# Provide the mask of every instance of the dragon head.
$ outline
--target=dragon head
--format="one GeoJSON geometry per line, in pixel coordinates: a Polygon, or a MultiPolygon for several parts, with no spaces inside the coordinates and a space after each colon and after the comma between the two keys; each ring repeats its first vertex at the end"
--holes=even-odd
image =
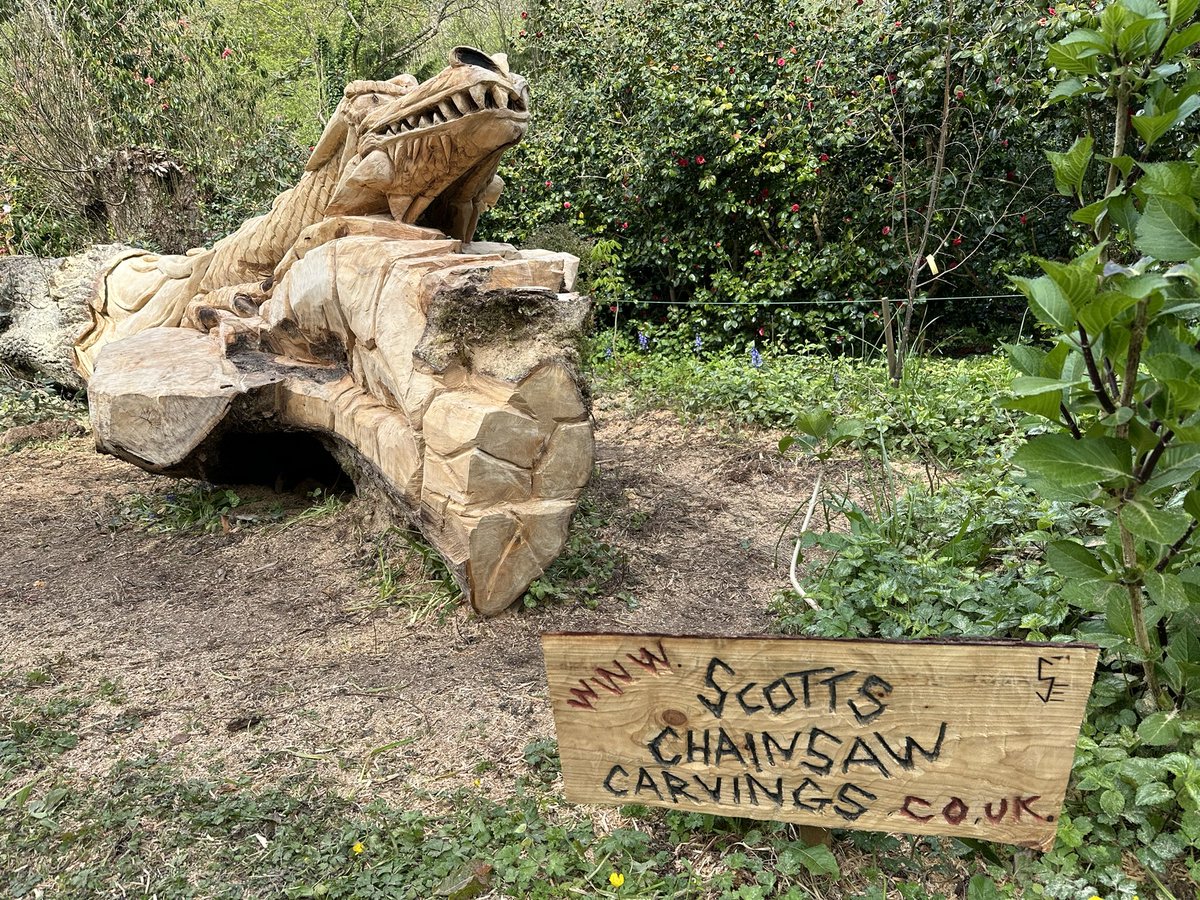
{"type": "Polygon", "coordinates": [[[434,227],[460,240],[471,241],[480,212],[493,199],[490,192],[502,152],[522,140],[529,123],[529,91],[524,77],[510,73],[504,55],[491,57],[470,47],[458,47],[450,52],[450,66],[423,84],[407,74],[387,82],[360,83],[347,87],[347,97],[339,111],[344,120],[335,129],[328,126],[309,163],[310,170],[333,155],[333,147],[322,148],[327,143],[342,145],[344,166],[325,215],[367,215],[388,212],[398,221],[434,227]]]}

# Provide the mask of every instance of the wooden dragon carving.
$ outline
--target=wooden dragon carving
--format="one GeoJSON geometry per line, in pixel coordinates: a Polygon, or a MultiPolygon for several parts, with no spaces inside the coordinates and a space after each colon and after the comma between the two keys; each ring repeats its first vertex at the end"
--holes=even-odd
{"type": "Polygon", "coordinates": [[[498,198],[500,155],[523,137],[530,119],[526,81],[509,71],[505,58],[456,47],[444,72],[419,85],[413,76],[349,84],[296,186],[280,195],[267,212],[212,246],[169,257],[126,248],[107,258],[98,250],[61,262],[45,290],[53,297],[72,293],[54,280],[86,271],[88,318],[71,348],[77,373],[86,381],[97,447],[154,472],[236,482],[248,435],[309,433],[326,446],[363,492],[382,497],[426,534],[479,612],[494,613],[514,602],[565,546],[569,521],[593,466],[592,428],[577,376],[577,345],[589,304],[572,290],[579,260],[568,255],[471,242],[480,214],[498,198]]]}

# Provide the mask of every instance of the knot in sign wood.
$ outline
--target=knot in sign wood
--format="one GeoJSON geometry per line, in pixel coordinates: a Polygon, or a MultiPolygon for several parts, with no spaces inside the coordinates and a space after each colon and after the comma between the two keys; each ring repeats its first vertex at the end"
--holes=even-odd
{"type": "Polygon", "coordinates": [[[609,804],[635,803],[820,826],[971,837],[1046,850],[1052,846],[1081,721],[1099,651],[1094,645],[997,642],[921,642],[575,634],[546,634],[543,643],[567,797],[571,802],[609,804]]]}

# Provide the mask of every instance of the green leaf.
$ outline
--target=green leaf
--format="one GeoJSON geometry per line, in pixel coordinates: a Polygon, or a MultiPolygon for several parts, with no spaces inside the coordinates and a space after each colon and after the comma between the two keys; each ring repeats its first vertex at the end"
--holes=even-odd
{"type": "Polygon", "coordinates": [[[1137,304],[1137,298],[1123,292],[1109,291],[1095,296],[1085,305],[1077,311],[1078,320],[1089,334],[1098,335],[1116,318],[1124,312],[1137,304]]]}
{"type": "Polygon", "coordinates": [[[1173,111],[1151,115],[1139,114],[1129,120],[1147,147],[1152,146],[1175,125],[1178,118],[1178,112],[1173,111]]]}
{"type": "Polygon", "coordinates": [[[1195,23],[1172,35],[1166,42],[1161,59],[1166,60],[1171,59],[1196,43],[1200,40],[1200,23],[1195,23]]]}
{"type": "Polygon", "coordinates": [[[1173,710],[1169,712],[1158,712],[1150,715],[1139,724],[1137,731],[1138,736],[1147,746],[1166,746],[1176,743],[1182,735],[1182,725],[1178,713],[1173,710]]]}
{"type": "Polygon", "coordinates": [[[1059,287],[1048,277],[1044,276],[1034,279],[1015,276],[1011,279],[1014,284],[1026,297],[1032,310],[1042,323],[1054,326],[1061,331],[1073,331],[1074,323],[1070,306],[1059,287]]]}
{"type": "Polygon", "coordinates": [[[796,875],[803,869],[811,874],[836,876],[840,874],[838,863],[829,848],[822,846],[807,846],[794,842],[780,852],[776,865],[782,875],[796,875]]]}
{"type": "Polygon", "coordinates": [[[1028,376],[1036,376],[1043,375],[1042,364],[1047,355],[1045,351],[1023,344],[1004,344],[1003,348],[1017,370],[1028,376]]]}
{"type": "Polygon", "coordinates": [[[814,410],[801,412],[796,418],[795,427],[802,433],[819,439],[824,437],[833,426],[833,418],[829,411],[821,406],[814,410]]]}
{"type": "Polygon", "coordinates": [[[1158,163],[1142,163],[1140,166],[1144,172],[1137,182],[1137,190],[1141,196],[1152,195],[1186,195],[1190,193],[1193,170],[1192,163],[1175,161],[1158,163]]]}
{"type": "Polygon", "coordinates": [[[1109,42],[1099,33],[1089,29],[1077,29],[1049,48],[1047,52],[1047,63],[1051,66],[1073,74],[1095,74],[1098,70],[1096,57],[1108,50],[1109,42]]]}
{"type": "Polygon", "coordinates": [[[1005,895],[1000,892],[992,878],[983,874],[976,874],[969,879],[966,895],[966,900],[1004,900],[1005,895]]]}
{"type": "Polygon", "coordinates": [[[1047,545],[1045,554],[1046,562],[1054,571],[1066,580],[1081,583],[1104,580],[1107,573],[1101,561],[1086,547],[1076,541],[1062,540],[1047,545]]]}
{"type": "Polygon", "coordinates": [[[1053,103],[1074,97],[1082,93],[1096,91],[1096,86],[1086,84],[1077,78],[1069,78],[1057,85],[1047,98],[1047,103],[1053,103]]]}
{"type": "Polygon", "coordinates": [[[1101,221],[1107,213],[1109,204],[1109,200],[1105,198],[1087,205],[1075,211],[1071,216],[1072,220],[1089,226],[1094,229],[1099,221],[1101,221]]]}
{"type": "MultiPolygon", "coordinates": [[[[1162,455],[1151,479],[1145,483],[1144,489],[1146,493],[1153,494],[1162,489],[1186,482],[1200,470],[1200,444],[1194,443],[1171,445],[1162,455]]],[[[1185,500],[1184,509],[1189,509],[1185,500]]],[[[1196,513],[1191,514],[1196,518],[1196,513]]]]}
{"type": "Polygon", "coordinates": [[[1133,641],[1135,633],[1128,596],[1121,592],[1109,594],[1107,606],[1105,613],[1105,624],[1110,632],[1120,637],[1133,641]]]}
{"type": "Polygon", "coordinates": [[[1051,151],[1046,151],[1046,155],[1051,164],[1057,190],[1067,196],[1080,196],[1083,182],[1088,167],[1093,157],[1092,148],[1095,140],[1090,136],[1078,138],[1070,149],[1064,153],[1051,151]]]}
{"type": "Polygon", "coordinates": [[[1124,481],[1131,476],[1132,465],[1130,444],[1114,438],[1097,438],[1087,437],[1077,440],[1067,435],[1055,434],[1034,436],[1014,454],[1013,462],[1031,474],[1045,478],[1059,486],[1074,486],[1108,482],[1117,479],[1124,481]]]}
{"type": "Polygon", "coordinates": [[[1200,225],[1195,214],[1179,203],[1153,196],[1146,204],[1136,230],[1138,247],[1156,259],[1170,261],[1186,261],[1200,255],[1200,225]]]}
{"type": "Polygon", "coordinates": [[[1139,806],[1155,806],[1170,803],[1175,799],[1175,792],[1167,785],[1160,781],[1155,781],[1140,785],[1135,794],[1135,804],[1139,806]]]}
{"type": "Polygon", "coordinates": [[[1060,290],[1070,306],[1073,314],[1080,308],[1090,302],[1096,294],[1097,286],[1094,254],[1088,254],[1066,264],[1040,258],[1036,261],[1060,290]]]}
{"type": "Polygon", "coordinates": [[[1054,379],[1041,377],[1019,376],[1012,383],[1011,392],[1016,397],[1023,397],[1041,395],[1053,392],[1057,395],[1061,395],[1062,391],[1073,386],[1076,382],[1068,380],[1054,379]]]}
{"type": "Polygon", "coordinates": [[[1191,629],[1182,628],[1173,636],[1168,644],[1167,651],[1169,657],[1180,663],[1195,665],[1200,665],[1200,636],[1191,629]]]}
{"type": "Polygon", "coordinates": [[[1172,27],[1177,27],[1181,24],[1190,20],[1200,6],[1200,0],[1168,0],[1167,6],[1169,22],[1172,27]]]}
{"type": "Polygon", "coordinates": [[[1110,789],[1102,792],[1099,799],[1100,806],[1103,812],[1110,816],[1115,818],[1121,814],[1125,807],[1125,799],[1124,795],[1121,791],[1114,789],[1110,789]]]}
{"type": "Polygon", "coordinates": [[[1183,582],[1179,577],[1171,574],[1161,573],[1152,570],[1145,573],[1144,579],[1147,592],[1154,604],[1167,614],[1174,614],[1187,608],[1187,596],[1183,582]]]}
{"type": "Polygon", "coordinates": [[[1147,500],[1136,497],[1125,502],[1119,512],[1120,521],[1135,537],[1158,544],[1171,545],[1180,538],[1190,523],[1190,516],[1178,510],[1160,509],[1147,500]]]}

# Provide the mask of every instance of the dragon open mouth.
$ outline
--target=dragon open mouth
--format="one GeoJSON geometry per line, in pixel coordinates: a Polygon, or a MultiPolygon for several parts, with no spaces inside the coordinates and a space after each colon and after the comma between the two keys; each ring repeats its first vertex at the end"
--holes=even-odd
{"type": "Polygon", "coordinates": [[[480,213],[494,201],[502,184],[495,176],[501,153],[522,139],[529,124],[529,91],[525,78],[510,72],[504,55],[492,57],[472,48],[458,46],[450,54],[450,67],[428,81],[407,89],[380,91],[358,125],[357,153],[349,160],[325,211],[326,215],[368,215],[389,212],[396,221],[432,227],[461,240],[470,240],[480,213]]]}
{"type": "Polygon", "coordinates": [[[453,121],[486,110],[508,110],[519,113],[527,112],[526,101],[519,91],[497,84],[477,83],[414,112],[383,127],[379,133],[385,135],[401,135],[453,121]]]}

